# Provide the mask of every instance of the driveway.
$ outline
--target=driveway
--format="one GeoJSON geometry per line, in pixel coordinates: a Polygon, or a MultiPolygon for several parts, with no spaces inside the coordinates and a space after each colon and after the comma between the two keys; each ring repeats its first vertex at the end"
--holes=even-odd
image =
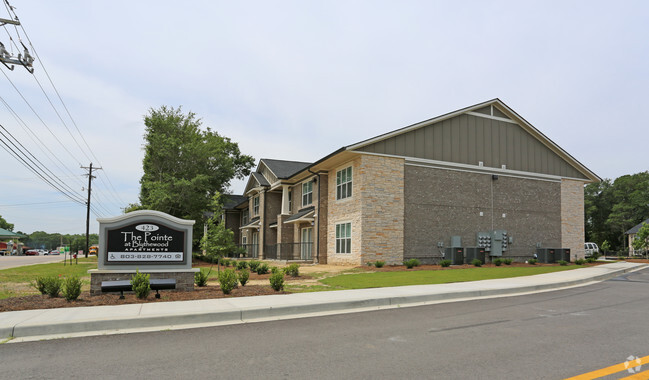
{"type": "Polygon", "coordinates": [[[60,255],[49,255],[47,256],[0,256],[0,270],[5,269],[22,266],[38,264],[56,262],[60,262],[64,260],[64,256],[60,255]]]}

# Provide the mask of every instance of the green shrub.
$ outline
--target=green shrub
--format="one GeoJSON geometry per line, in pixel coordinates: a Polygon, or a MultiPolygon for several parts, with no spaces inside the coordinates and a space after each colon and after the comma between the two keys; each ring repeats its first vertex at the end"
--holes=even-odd
{"type": "Polygon", "coordinates": [[[252,272],[257,272],[257,270],[261,263],[260,261],[252,260],[249,263],[249,267],[252,272]]]}
{"type": "Polygon", "coordinates": [[[47,294],[47,284],[50,278],[42,276],[40,276],[36,278],[35,283],[31,285],[35,288],[43,295],[47,294]]]}
{"type": "Polygon", "coordinates": [[[273,273],[270,277],[270,284],[272,288],[276,291],[279,291],[283,289],[284,285],[284,274],[281,272],[276,272],[278,273],[273,273]]]}
{"type": "Polygon", "coordinates": [[[407,268],[408,269],[412,269],[412,268],[420,265],[420,263],[418,259],[410,259],[403,262],[403,263],[407,268]]]}
{"type": "Polygon", "coordinates": [[[238,274],[238,279],[242,286],[246,286],[244,285],[248,282],[250,274],[249,270],[244,268],[245,269],[240,270],[238,274]]]}
{"type": "Polygon", "coordinates": [[[69,301],[76,300],[81,293],[82,281],[78,276],[70,276],[72,277],[67,277],[63,280],[62,289],[62,293],[66,300],[69,301]]]}
{"type": "Polygon", "coordinates": [[[377,268],[381,268],[385,265],[385,261],[376,261],[375,263],[375,267],[377,268]]]}
{"type": "Polygon", "coordinates": [[[268,264],[264,263],[261,263],[257,268],[256,272],[259,275],[267,274],[269,272],[269,268],[268,264]]]}
{"type": "Polygon", "coordinates": [[[450,267],[450,266],[452,262],[453,261],[449,260],[445,259],[440,261],[440,265],[443,267],[450,267]]]}
{"type": "MultiPolygon", "coordinates": [[[[589,257],[585,259],[587,263],[593,263],[597,261],[597,259],[593,257],[589,257]]],[[[576,261],[575,261],[576,263],[578,262],[576,261]]],[[[579,258],[578,260],[580,260],[579,258]]]]}
{"type": "Polygon", "coordinates": [[[367,262],[367,264],[366,265],[371,267],[372,266],[375,264],[372,262],[367,262]]]}
{"type": "Polygon", "coordinates": [[[568,264],[568,262],[564,260],[559,260],[558,262],[560,266],[567,266],[568,264]]]}
{"type": "Polygon", "coordinates": [[[513,261],[511,258],[505,258],[507,259],[503,259],[503,262],[507,265],[511,265],[513,261]]]}
{"type": "Polygon", "coordinates": [[[279,268],[275,266],[271,266],[270,269],[271,273],[274,274],[279,272],[280,270],[279,268]]]}
{"type": "Polygon", "coordinates": [[[51,297],[58,297],[61,290],[62,285],[62,281],[60,277],[54,276],[40,276],[37,277],[33,286],[43,295],[47,294],[51,297]]]}
{"type": "Polygon", "coordinates": [[[232,290],[237,285],[238,281],[236,273],[233,269],[226,269],[218,273],[218,277],[221,289],[224,294],[230,294],[232,290]]]}
{"type": "Polygon", "coordinates": [[[530,260],[529,258],[528,263],[532,265],[537,265],[535,264],[539,261],[537,259],[533,258],[531,259],[530,260]]]}
{"type": "Polygon", "coordinates": [[[151,291],[150,284],[150,274],[144,274],[139,272],[139,270],[136,270],[136,274],[132,278],[130,282],[132,286],[132,288],[136,295],[140,299],[146,299],[151,291]]]}
{"type": "Polygon", "coordinates": [[[493,260],[493,263],[497,266],[501,266],[503,262],[504,261],[500,258],[497,258],[493,260]]]}
{"type": "Polygon", "coordinates": [[[221,264],[225,267],[229,267],[231,263],[231,260],[226,258],[222,258],[221,260],[221,264]]]}
{"type": "Polygon", "coordinates": [[[203,287],[207,285],[208,277],[211,270],[210,270],[206,272],[205,273],[204,268],[200,268],[199,272],[196,272],[194,277],[195,281],[195,284],[200,287],[203,287]]]}
{"type": "Polygon", "coordinates": [[[284,268],[284,273],[292,277],[298,277],[299,275],[299,264],[295,263],[294,263],[284,268]]]}
{"type": "Polygon", "coordinates": [[[621,261],[625,260],[625,256],[621,255],[618,255],[618,260],[621,261]]]}
{"type": "Polygon", "coordinates": [[[481,267],[483,263],[482,262],[482,261],[478,259],[473,259],[471,263],[476,267],[481,267]]]}
{"type": "Polygon", "coordinates": [[[245,261],[237,261],[236,268],[239,270],[246,269],[248,267],[248,263],[245,261]]]}
{"type": "Polygon", "coordinates": [[[576,259],[575,262],[576,265],[583,265],[588,261],[584,259],[579,258],[581,259],[576,259]]]}

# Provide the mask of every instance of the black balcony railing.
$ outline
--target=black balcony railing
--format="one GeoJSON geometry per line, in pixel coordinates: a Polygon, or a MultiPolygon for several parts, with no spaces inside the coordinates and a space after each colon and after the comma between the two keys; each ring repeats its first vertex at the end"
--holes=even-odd
{"type": "Polygon", "coordinates": [[[264,248],[264,258],[272,260],[296,260],[309,261],[313,260],[313,255],[314,245],[311,241],[310,243],[283,243],[272,245],[266,245],[264,248]]]}
{"type": "Polygon", "coordinates": [[[239,258],[241,254],[242,254],[244,258],[258,258],[258,244],[239,244],[238,247],[240,248],[240,252],[236,252],[231,255],[227,256],[229,257],[234,258],[239,258]]]}

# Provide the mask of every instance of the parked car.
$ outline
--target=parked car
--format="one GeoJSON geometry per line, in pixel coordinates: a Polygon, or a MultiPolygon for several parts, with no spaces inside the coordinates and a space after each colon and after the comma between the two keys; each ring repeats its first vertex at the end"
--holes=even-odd
{"type": "Polygon", "coordinates": [[[599,248],[597,244],[595,243],[590,242],[586,242],[584,245],[586,258],[587,257],[589,257],[593,255],[594,254],[599,254],[599,248]]]}
{"type": "Polygon", "coordinates": [[[51,250],[50,252],[49,250],[49,255],[60,255],[59,251],[57,250],[51,250]]]}
{"type": "Polygon", "coordinates": [[[30,255],[37,256],[39,255],[39,251],[34,249],[35,250],[28,250],[24,252],[24,255],[30,255]]]}

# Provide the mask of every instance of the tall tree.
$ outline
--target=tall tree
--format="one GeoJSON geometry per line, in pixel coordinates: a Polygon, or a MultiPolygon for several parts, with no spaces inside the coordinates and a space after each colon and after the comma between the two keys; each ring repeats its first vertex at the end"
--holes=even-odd
{"type": "Polygon", "coordinates": [[[624,248],[624,232],[649,217],[649,172],[645,171],[636,174],[622,176],[612,181],[608,179],[601,182],[587,185],[584,192],[585,204],[585,217],[586,237],[587,241],[591,241],[601,244],[605,241],[610,242],[612,250],[618,250],[624,248]]]}
{"type": "MultiPolygon", "coordinates": [[[[150,109],[144,120],[145,124],[145,155],[143,161],[143,175],[140,181],[140,204],[144,208],[165,212],[180,218],[193,219],[199,221],[203,220],[203,212],[210,210],[210,202],[215,194],[226,193],[233,178],[244,179],[249,173],[254,164],[253,157],[240,153],[238,144],[208,128],[202,129],[200,120],[191,112],[184,114],[180,107],[176,109],[163,106],[158,109],[150,109]]],[[[199,222],[194,225],[194,237],[196,243],[203,224],[199,222]]]]}
{"type": "Polygon", "coordinates": [[[8,223],[1,215],[0,217],[0,228],[7,229],[5,230],[13,231],[14,227],[14,224],[10,223],[8,223]]]}

